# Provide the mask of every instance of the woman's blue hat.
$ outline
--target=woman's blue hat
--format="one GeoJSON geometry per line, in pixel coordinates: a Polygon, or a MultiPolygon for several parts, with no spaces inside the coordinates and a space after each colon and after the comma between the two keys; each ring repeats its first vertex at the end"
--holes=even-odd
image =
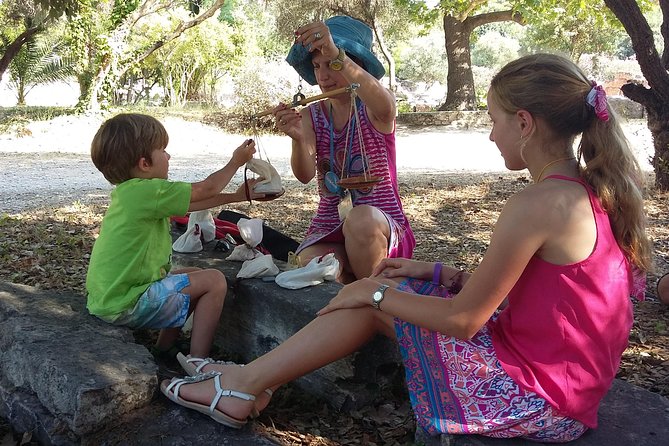
{"type": "MultiPolygon", "coordinates": [[[[360,21],[347,16],[335,16],[328,19],[323,22],[328,26],[334,42],[337,46],[344,49],[346,53],[361,61],[365,70],[377,79],[381,79],[385,73],[385,69],[381,63],[371,51],[373,37],[372,31],[367,25],[360,21]]],[[[286,60],[298,73],[304,80],[313,86],[317,83],[312,62],[312,53],[300,44],[294,44],[288,54],[286,60]]]]}

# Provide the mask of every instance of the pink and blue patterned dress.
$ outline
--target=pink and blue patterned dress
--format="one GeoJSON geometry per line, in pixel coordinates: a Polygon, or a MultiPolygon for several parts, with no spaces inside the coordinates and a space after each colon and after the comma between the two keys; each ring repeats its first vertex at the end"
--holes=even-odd
{"type": "Polygon", "coordinates": [[[316,214],[312,220],[304,240],[298,248],[297,252],[316,243],[329,241],[343,242],[341,231],[342,224],[338,213],[339,195],[328,190],[324,183],[325,175],[332,170],[341,179],[346,146],[351,154],[348,157],[348,176],[362,175],[366,167],[369,175],[381,177],[381,181],[366,189],[350,190],[353,205],[367,205],[374,206],[385,214],[391,229],[391,238],[389,242],[388,256],[411,258],[415,244],[414,236],[407,218],[403,210],[399,194],[396,169],[395,132],[384,134],[375,129],[368,119],[366,106],[360,101],[357,110],[366,159],[363,160],[359,135],[355,135],[347,141],[347,126],[339,130],[333,129],[334,141],[334,165],[332,165],[330,153],[330,121],[324,104],[320,102],[309,106],[316,139],[316,154],[318,190],[320,199],[316,214]]]}

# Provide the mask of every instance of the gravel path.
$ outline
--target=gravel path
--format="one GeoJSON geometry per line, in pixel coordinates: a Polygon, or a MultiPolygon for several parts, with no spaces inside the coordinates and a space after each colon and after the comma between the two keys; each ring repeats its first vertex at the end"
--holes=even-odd
{"type": "MultiPolygon", "coordinates": [[[[13,213],[37,207],[68,204],[77,201],[85,202],[107,198],[111,187],[90,161],[89,150],[91,140],[103,119],[98,117],[76,116],[61,116],[50,121],[33,122],[27,126],[27,135],[21,136],[6,134],[0,135],[0,212],[13,213]]],[[[455,175],[466,175],[473,172],[506,172],[503,161],[496,147],[488,139],[488,129],[460,131],[443,128],[412,128],[397,125],[397,162],[400,179],[410,175],[439,172],[455,175]]],[[[170,179],[197,182],[227,162],[233,150],[244,140],[245,136],[226,133],[215,127],[176,118],[165,118],[163,122],[170,136],[169,152],[172,156],[170,163],[170,179]]],[[[289,167],[290,139],[284,136],[261,136],[257,143],[287,183],[295,180],[289,167]]],[[[652,170],[648,160],[653,150],[651,137],[644,121],[635,121],[626,124],[626,132],[634,147],[643,169],[652,170]]],[[[236,187],[241,181],[241,174],[237,174],[230,187],[236,187]]]]}

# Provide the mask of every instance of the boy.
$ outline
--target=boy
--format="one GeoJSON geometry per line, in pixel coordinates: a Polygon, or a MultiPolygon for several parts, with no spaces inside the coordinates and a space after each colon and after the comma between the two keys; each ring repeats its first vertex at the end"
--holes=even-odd
{"type": "MultiPolygon", "coordinates": [[[[87,274],[88,311],[108,323],[136,328],[161,329],[153,352],[160,360],[174,357],[178,351],[175,343],[189,314],[194,312],[190,351],[194,356],[207,357],[221,313],[227,289],[224,275],[218,270],[193,268],[171,271],[172,240],[170,234],[170,217],[246,199],[244,184],[232,194],[221,193],[237,170],[253,157],[255,143],[249,139],[236,149],[227,165],[202,181],[194,183],[176,182],[167,180],[170,155],[165,151],[169,137],[162,124],[153,117],[140,114],[120,114],[103,123],[91,142],[91,155],[93,163],[115,187],[111,194],[111,203],[103,219],[99,236],[94,245],[87,274]]],[[[254,194],[252,198],[263,198],[262,194],[254,194]]]]}

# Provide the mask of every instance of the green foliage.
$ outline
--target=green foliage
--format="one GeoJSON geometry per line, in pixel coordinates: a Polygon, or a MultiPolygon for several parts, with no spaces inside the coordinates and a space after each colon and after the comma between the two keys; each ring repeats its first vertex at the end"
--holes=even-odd
{"type": "Polygon", "coordinates": [[[591,4],[584,8],[579,2],[571,1],[551,7],[542,8],[540,15],[528,15],[533,21],[527,32],[527,37],[524,43],[524,52],[531,52],[544,51],[549,49],[569,55],[574,60],[578,60],[581,54],[590,53],[613,54],[617,48],[616,41],[624,35],[624,31],[619,23],[613,19],[607,8],[594,9],[591,4]]]}
{"type": "Polygon", "coordinates": [[[9,84],[16,92],[18,105],[24,105],[27,94],[37,85],[66,80],[74,74],[73,65],[69,59],[62,56],[64,52],[64,43],[57,35],[49,34],[33,39],[24,45],[16,56],[11,62],[9,68],[9,84]]]}
{"type": "Polygon", "coordinates": [[[44,10],[48,12],[50,18],[56,18],[60,17],[64,14],[70,17],[77,13],[79,6],[79,0],[34,0],[35,4],[40,6],[44,10]]]}
{"type": "Polygon", "coordinates": [[[0,134],[13,133],[21,133],[26,126],[31,122],[36,121],[47,121],[62,115],[70,115],[75,113],[74,109],[70,107],[57,107],[29,106],[27,107],[0,107],[0,134]]]}
{"type": "Polygon", "coordinates": [[[136,10],[140,0],[114,0],[113,8],[111,14],[111,24],[114,28],[121,24],[124,19],[131,13],[136,10]]]}
{"type": "Polygon", "coordinates": [[[410,44],[404,44],[394,55],[397,61],[397,77],[400,79],[410,80],[416,82],[423,82],[430,84],[446,81],[447,63],[443,41],[440,31],[435,29],[431,34],[423,37],[414,38],[410,44]]]}
{"type": "Polygon", "coordinates": [[[516,39],[506,37],[499,32],[491,31],[480,37],[472,47],[472,63],[475,65],[498,69],[507,63],[515,59],[519,56],[520,44],[516,39]]]}

